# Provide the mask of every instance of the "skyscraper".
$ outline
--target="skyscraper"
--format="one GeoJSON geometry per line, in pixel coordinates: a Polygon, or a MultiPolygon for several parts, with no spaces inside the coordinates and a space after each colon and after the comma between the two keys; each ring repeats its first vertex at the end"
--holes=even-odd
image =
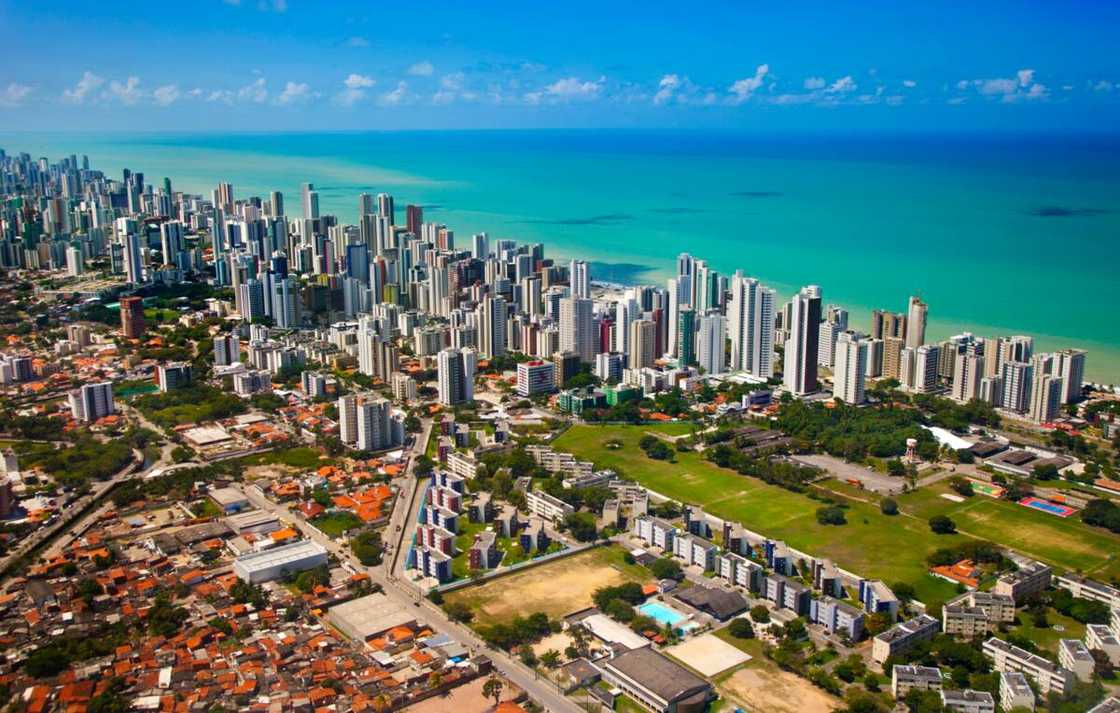
{"type": "MultiPolygon", "coordinates": [[[[756,280],[736,273],[730,283],[730,298],[727,305],[727,329],[731,340],[730,371],[744,371],[755,376],[768,379],[773,376],[774,291],[762,285],[756,280]]],[[[722,363],[723,348],[721,342],[719,358],[722,363]]]]}
{"type": "Polygon", "coordinates": [[[581,361],[589,363],[593,361],[596,351],[595,329],[593,315],[593,303],[590,299],[570,297],[560,300],[559,328],[560,332],[560,351],[577,353],[581,361]]]}
{"type": "MultiPolygon", "coordinates": [[[[315,191],[312,183],[304,183],[301,187],[301,192],[303,215],[304,220],[317,220],[319,217],[319,210],[318,193],[315,191]]],[[[309,237],[305,235],[305,240],[309,237]]]]}
{"type": "Polygon", "coordinates": [[[140,338],[146,330],[143,308],[143,298],[135,296],[127,296],[119,300],[123,336],[134,339],[140,338]]]}
{"type": "Polygon", "coordinates": [[[834,365],[834,350],[836,341],[839,335],[848,329],[848,311],[836,305],[829,305],[824,320],[820,323],[818,342],[818,365],[831,369],[834,365]]]}
{"type": "Polygon", "coordinates": [[[112,382],[100,382],[102,383],[85,384],[80,388],[69,392],[69,402],[72,417],[78,421],[92,423],[105,416],[115,413],[112,388],[112,382]]]}
{"type": "Polygon", "coordinates": [[[928,306],[917,296],[911,296],[909,300],[906,328],[906,346],[915,349],[925,343],[926,322],[928,306]]]}
{"type": "Polygon", "coordinates": [[[819,286],[811,286],[804,287],[792,298],[791,315],[789,330],[790,335],[785,344],[783,384],[785,389],[796,395],[803,395],[814,391],[818,388],[817,367],[819,328],[821,313],[821,294],[819,286]]]}
{"type": "Polygon", "coordinates": [[[1061,400],[1063,404],[1073,403],[1081,400],[1082,396],[1084,364],[1085,364],[1086,352],[1078,349],[1064,349],[1054,353],[1054,359],[1051,369],[1051,374],[1063,380],[1063,386],[1061,400]]]}
{"type": "Polygon", "coordinates": [[[219,335],[214,338],[213,343],[214,366],[225,366],[237,363],[240,359],[240,342],[237,334],[232,333],[227,335],[219,335]]]}
{"type": "Polygon", "coordinates": [[[438,388],[440,404],[451,406],[473,400],[473,382],[475,366],[475,352],[468,348],[460,349],[452,347],[440,351],[437,360],[438,388]]]}
{"type": "Polygon", "coordinates": [[[717,313],[711,313],[701,317],[698,324],[697,333],[697,358],[698,366],[706,373],[712,375],[718,375],[726,372],[725,361],[725,345],[727,329],[727,319],[717,313]]]}
{"type": "Polygon", "coordinates": [[[865,378],[867,366],[867,343],[857,332],[845,331],[838,335],[834,355],[833,397],[851,404],[861,404],[865,399],[865,378]]]}
{"type": "Polygon", "coordinates": [[[1049,373],[1045,373],[1036,367],[1031,388],[1029,418],[1039,424],[1052,422],[1059,414],[1064,391],[1063,378],[1049,373]]]}
{"type": "Polygon", "coordinates": [[[391,422],[390,417],[391,411],[390,402],[384,398],[365,398],[357,407],[357,446],[360,451],[374,451],[392,447],[393,443],[391,422]]]}
{"type": "Polygon", "coordinates": [[[569,277],[571,292],[572,296],[578,298],[590,298],[591,294],[590,289],[590,276],[588,264],[582,260],[572,260],[569,269],[569,277]]]}
{"type": "Polygon", "coordinates": [[[653,366],[655,357],[654,349],[656,340],[655,325],[651,320],[637,319],[630,323],[629,349],[628,356],[630,369],[638,369],[653,366]]]}
{"type": "Polygon", "coordinates": [[[139,235],[135,233],[129,233],[124,237],[123,244],[123,248],[126,276],[128,282],[135,285],[143,283],[143,256],[140,242],[139,235]]]}
{"type": "Polygon", "coordinates": [[[1000,400],[1004,408],[1010,411],[1018,413],[1025,413],[1029,410],[1031,402],[1031,388],[1034,377],[1034,366],[1031,362],[1013,361],[1007,361],[1003,363],[1001,372],[1002,394],[1000,400]]]}
{"type": "Polygon", "coordinates": [[[358,426],[357,418],[358,396],[354,394],[347,394],[339,397],[337,401],[338,419],[340,431],[340,439],[343,443],[351,445],[356,443],[358,426]]]}
{"type": "Polygon", "coordinates": [[[677,328],[677,347],[676,351],[678,363],[682,365],[690,365],[695,363],[695,312],[689,308],[679,310],[677,328]]]}
{"type": "Polygon", "coordinates": [[[477,307],[477,317],[479,337],[479,351],[482,356],[489,358],[505,355],[507,349],[506,341],[507,333],[508,307],[505,299],[487,294],[477,307]]]}
{"type": "Polygon", "coordinates": [[[951,387],[951,397],[963,403],[980,397],[980,386],[985,374],[985,356],[976,350],[967,350],[963,353],[959,353],[954,363],[954,370],[951,387]]]}

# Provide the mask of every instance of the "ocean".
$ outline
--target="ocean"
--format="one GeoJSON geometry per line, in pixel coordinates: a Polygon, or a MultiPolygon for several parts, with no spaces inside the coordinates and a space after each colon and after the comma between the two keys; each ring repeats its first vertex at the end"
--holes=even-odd
{"type": "Polygon", "coordinates": [[[72,153],[89,155],[93,166],[116,174],[124,167],[143,172],[149,184],[170,176],[174,189],[208,194],[220,180],[233,183],[235,198],[283,190],[288,215],[299,215],[299,184],[314,182],[322,211],[355,221],[360,191],[393,193],[401,221],[405,203],[423,204],[426,219],[446,223],[464,246],[473,232],[546,245],[546,257],[591,259],[593,279],[624,283],[662,283],[674,270],[676,254],[687,251],[727,274],[742,270],[788,296],[807,283],[821,285],[825,302],[849,308],[852,328],[867,329],[872,308],[904,311],[909,294],[920,294],[929,305],[929,339],[970,331],[981,336],[1028,334],[1036,338],[1036,350],[1076,347],[1088,350],[1087,379],[1120,384],[1120,318],[1116,307],[1120,272],[1120,136],[871,135],[754,135],[730,132],[497,130],[493,131],[215,134],[0,134],[0,148],[56,159],[72,153]]]}

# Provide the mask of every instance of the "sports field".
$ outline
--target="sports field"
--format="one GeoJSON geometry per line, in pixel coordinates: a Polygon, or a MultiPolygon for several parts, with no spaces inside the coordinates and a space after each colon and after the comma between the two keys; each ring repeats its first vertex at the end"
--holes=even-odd
{"type": "Polygon", "coordinates": [[[513,574],[466,587],[445,595],[447,602],[463,602],[474,612],[475,618],[471,625],[485,625],[501,622],[507,622],[516,616],[524,616],[539,611],[546,613],[550,618],[557,618],[592,605],[591,595],[597,588],[632,581],[643,583],[653,579],[646,569],[638,565],[628,565],[623,560],[625,552],[615,545],[597,548],[519,571],[513,574]]]}
{"type": "Polygon", "coordinates": [[[674,463],[647,458],[637,445],[642,435],[659,431],[656,425],[624,426],[575,425],[556,440],[553,447],[617,471],[670,498],[701,506],[712,515],[739,522],[748,528],[815,555],[829,557],[840,566],[871,578],[912,583],[922,601],[933,603],[953,596],[954,586],[927,574],[926,556],[934,550],[960,542],[968,535],[986,538],[1068,569],[1080,569],[1103,577],[1120,569],[1120,563],[1108,556],[1120,549],[1120,538],[1088,527],[1073,519],[1064,520],[1011,503],[975,496],[958,505],[938,496],[948,489],[943,484],[896,498],[903,513],[891,518],[880,513],[875,495],[864,491],[836,492],[840,496],[868,499],[869,503],[849,498],[848,524],[839,527],[819,525],[814,514],[822,504],[806,496],[713,465],[694,452],[676,453],[674,463]],[[949,514],[964,535],[935,535],[928,528],[928,518],[935,514],[949,514]],[[623,443],[621,448],[611,449],[604,446],[611,439],[623,443]]]}

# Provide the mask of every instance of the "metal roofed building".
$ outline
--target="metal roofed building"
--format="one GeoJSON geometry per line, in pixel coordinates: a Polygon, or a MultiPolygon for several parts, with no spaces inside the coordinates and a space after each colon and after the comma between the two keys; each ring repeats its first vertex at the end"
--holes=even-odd
{"type": "Polygon", "coordinates": [[[288,573],[299,572],[326,564],[328,560],[326,549],[314,541],[306,540],[239,557],[235,560],[233,566],[234,573],[245,582],[255,584],[278,579],[288,573]]]}
{"type": "Polygon", "coordinates": [[[333,625],[349,638],[360,641],[366,641],[397,626],[409,626],[415,623],[415,614],[405,610],[382,593],[375,593],[329,608],[328,618],[333,625]]]}
{"type": "Polygon", "coordinates": [[[709,683],[682,666],[647,647],[627,652],[605,662],[602,668],[604,680],[616,686],[647,709],[659,713],[699,713],[704,710],[713,692],[709,683]]]}

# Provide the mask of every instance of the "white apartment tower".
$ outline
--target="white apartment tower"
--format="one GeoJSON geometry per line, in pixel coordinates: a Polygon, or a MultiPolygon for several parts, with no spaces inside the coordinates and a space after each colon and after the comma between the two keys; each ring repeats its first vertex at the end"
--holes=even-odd
{"type": "MultiPolygon", "coordinates": [[[[762,285],[756,280],[736,273],[731,282],[730,297],[727,308],[727,329],[731,340],[730,371],[743,371],[761,378],[771,378],[773,372],[774,291],[762,285]]],[[[722,342],[719,349],[719,361],[723,360],[722,342]]]]}

